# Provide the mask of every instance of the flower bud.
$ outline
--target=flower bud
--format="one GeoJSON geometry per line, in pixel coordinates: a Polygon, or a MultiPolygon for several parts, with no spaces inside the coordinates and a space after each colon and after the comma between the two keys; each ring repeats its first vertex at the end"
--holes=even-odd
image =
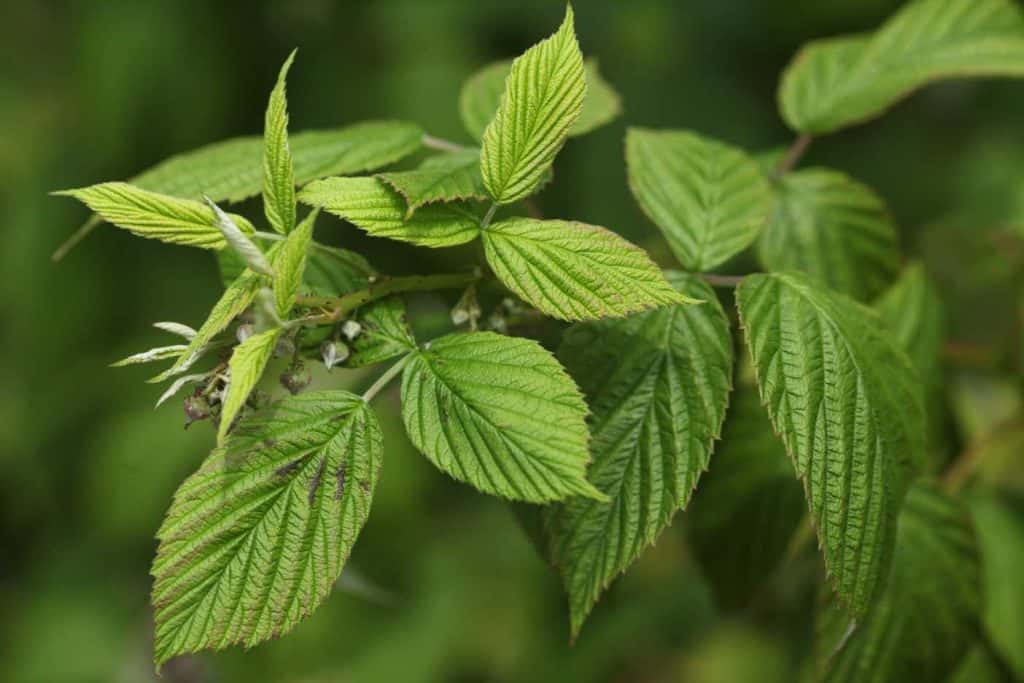
{"type": "Polygon", "coordinates": [[[351,319],[344,321],[341,327],[341,333],[350,341],[356,338],[362,330],[361,324],[355,320],[351,319]]]}
{"type": "Polygon", "coordinates": [[[242,323],[236,329],[236,337],[239,343],[243,343],[255,333],[254,324],[248,323],[242,323]]]}
{"type": "Polygon", "coordinates": [[[277,341],[275,346],[274,355],[279,358],[286,357],[293,355],[296,349],[295,344],[292,338],[284,336],[281,336],[277,341]]]}
{"type": "Polygon", "coordinates": [[[323,361],[328,370],[342,363],[349,357],[350,353],[348,346],[341,342],[328,340],[323,342],[320,346],[320,350],[323,361]]]}
{"type": "Polygon", "coordinates": [[[280,375],[280,382],[290,393],[294,395],[299,393],[311,383],[312,377],[303,364],[300,363],[292,366],[280,375]]]}
{"type": "Polygon", "coordinates": [[[210,403],[201,395],[190,395],[184,399],[184,410],[187,420],[187,424],[193,422],[203,420],[209,418],[211,413],[210,403]]]}

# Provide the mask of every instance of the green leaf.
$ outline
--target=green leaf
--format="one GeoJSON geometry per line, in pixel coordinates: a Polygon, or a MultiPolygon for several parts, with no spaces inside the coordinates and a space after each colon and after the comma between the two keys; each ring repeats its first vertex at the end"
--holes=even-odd
{"type": "Polygon", "coordinates": [[[288,117],[286,94],[286,77],[296,54],[294,49],[281,68],[277,82],[271,94],[265,116],[263,162],[263,200],[264,210],[269,223],[279,233],[287,235],[295,225],[296,217],[294,171],[288,137],[288,117]]]}
{"type": "Polygon", "coordinates": [[[661,305],[696,302],[673,288],[643,250],[604,228],[577,222],[514,218],[489,225],[483,234],[486,259],[499,280],[515,294],[548,315],[565,320],[580,320],[625,315],[661,305]]]}
{"type": "Polygon", "coordinates": [[[152,596],[156,623],[155,658],[158,665],[177,655],[239,643],[249,646],[286,632],[311,613],[330,592],[367,517],[382,458],[381,432],[376,418],[361,399],[344,391],[310,393],[285,399],[272,412],[243,419],[223,448],[214,451],[198,470],[178,490],[158,537],[160,544],[152,570],[155,582],[152,596]]]}
{"type": "Polygon", "coordinates": [[[282,331],[279,327],[252,335],[235,347],[229,362],[229,379],[223,397],[217,436],[218,444],[223,443],[237,416],[260,379],[267,364],[272,356],[282,331]]]}
{"type": "Polygon", "coordinates": [[[823,134],[879,116],[888,108],[917,89],[937,80],[961,77],[1024,77],[1024,20],[1021,10],[1013,0],[917,0],[906,5],[873,34],[814,41],[800,51],[785,72],[779,90],[779,102],[782,115],[791,128],[804,133],[823,134]]]}
{"type": "Polygon", "coordinates": [[[680,263],[689,270],[704,272],[724,262],[750,245],[760,232],[768,218],[772,205],[771,188],[757,162],[740,149],[687,131],[658,131],[631,127],[626,136],[626,155],[630,189],[644,212],[661,230],[680,263]]]}
{"type": "Polygon", "coordinates": [[[406,220],[410,219],[419,207],[436,202],[448,202],[467,199],[484,200],[488,198],[487,191],[483,184],[479,163],[479,150],[468,149],[427,158],[416,170],[384,173],[376,175],[404,197],[407,203],[406,220]]]}
{"type": "Polygon", "coordinates": [[[380,179],[363,177],[349,178],[336,177],[312,182],[301,191],[298,200],[309,205],[321,208],[350,222],[373,236],[392,239],[435,248],[452,246],[471,241],[479,235],[478,218],[462,203],[431,204],[423,207],[406,221],[407,205],[404,198],[380,179]]]}
{"type": "Polygon", "coordinates": [[[787,458],[784,446],[774,433],[765,408],[760,404],[757,392],[752,386],[739,386],[733,393],[720,445],[716,449],[713,466],[702,478],[686,514],[689,546],[713,589],[718,603],[729,609],[737,610],[748,606],[777,569],[805,513],[804,495],[799,483],[793,479],[793,468],[787,458]]]}
{"type": "MultiPolygon", "coordinates": [[[[306,131],[291,135],[289,141],[296,184],[301,186],[315,179],[335,175],[347,175],[381,168],[397,161],[421,148],[423,132],[419,125],[398,121],[370,121],[334,129],[306,131]]],[[[216,143],[171,158],[133,178],[130,182],[144,189],[171,195],[198,199],[203,193],[215,201],[236,202],[260,194],[263,182],[263,167],[261,161],[264,150],[264,140],[258,136],[247,136],[216,143]]]]}
{"type": "Polygon", "coordinates": [[[901,259],[896,231],[884,202],[869,188],[836,171],[817,168],[787,173],[780,181],[774,211],[758,242],[758,256],[768,270],[799,270],[812,274],[832,288],[861,301],[870,301],[889,285],[898,272],[901,259]]]}
{"type": "MultiPolygon", "coordinates": [[[[225,290],[194,337],[190,340],[187,348],[178,358],[172,366],[148,381],[152,383],[158,383],[186,371],[202,353],[203,349],[237,317],[251,305],[264,282],[265,278],[248,269],[244,269],[241,274],[225,290]]],[[[272,246],[267,255],[272,264],[276,261],[277,251],[280,247],[279,243],[272,246]]]]}
{"type": "Polygon", "coordinates": [[[501,103],[483,135],[480,163],[485,186],[497,203],[508,204],[529,195],[541,181],[564,143],[570,129],[580,115],[586,87],[583,63],[573,26],[572,6],[567,6],[565,18],[559,30],[549,38],[532,47],[514,61],[507,79],[501,103]]]}
{"type": "Polygon", "coordinates": [[[822,640],[819,644],[825,657],[834,652],[827,662],[825,680],[831,683],[930,681],[945,681],[964,658],[978,630],[982,598],[978,547],[974,531],[963,505],[930,484],[917,484],[909,490],[900,515],[894,557],[885,589],[864,619],[851,627],[846,616],[833,605],[826,605],[819,616],[822,640]]]}
{"type": "Polygon", "coordinates": [[[451,334],[431,342],[413,356],[404,371],[402,386],[402,414],[411,442],[443,472],[484,492],[515,500],[542,503],[574,495],[604,498],[584,477],[589,458],[585,418],[587,409],[579,390],[552,355],[533,340],[508,337],[489,332],[451,334]]]}
{"type": "MultiPolygon", "coordinates": [[[[499,107],[507,79],[512,67],[512,60],[503,60],[484,67],[471,76],[462,87],[459,102],[460,114],[465,128],[476,141],[481,140],[486,127],[493,119],[499,107]]],[[[588,59],[584,61],[586,92],[579,117],[567,133],[571,137],[586,134],[612,121],[622,113],[621,98],[611,85],[601,76],[596,59],[588,59]]]]}
{"type": "Polygon", "coordinates": [[[669,272],[669,280],[686,295],[707,300],[702,306],[680,305],[665,307],[624,319],[610,319],[578,324],[567,330],[558,356],[585,394],[591,413],[591,451],[594,461],[588,471],[591,482],[609,498],[605,503],[591,498],[573,498],[550,509],[546,521],[554,563],[558,566],[569,598],[572,634],[575,638],[600,595],[668,526],[677,510],[685,508],[702,472],[707,468],[714,440],[720,433],[730,392],[733,354],[728,322],[711,287],[695,276],[669,272]]]}
{"type": "Polygon", "coordinates": [[[325,246],[318,244],[316,248],[308,254],[306,267],[303,280],[305,285],[314,295],[325,296],[337,296],[364,288],[371,276],[376,274],[375,270],[363,256],[355,252],[339,248],[325,246]]]}
{"type": "MultiPolygon", "coordinates": [[[[209,249],[223,249],[227,243],[221,231],[216,227],[217,219],[213,209],[198,201],[188,200],[151,192],[129,184],[117,182],[109,182],[78,189],[67,190],[53,193],[62,196],[70,196],[84,203],[103,219],[136,235],[169,243],[209,249]]],[[[242,231],[249,234],[253,232],[253,227],[243,216],[227,214],[242,231]]]]}
{"type": "Polygon", "coordinates": [[[348,343],[351,348],[351,354],[342,365],[346,367],[361,367],[379,363],[415,350],[416,342],[407,320],[405,306],[400,296],[390,296],[362,307],[355,318],[361,327],[360,332],[348,343]]]}
{"type": "Polygon", "coordinates": [[[278,314],[282,317],[286,317],[293,307],[296,295],[303,280],[307,261],[307,256],[312,238],[313,228],[319,210],[314,209],[285,239],[277,253],[273,266],[273,290],[278,314]]]}
{"type": "Polygon", "coordinates": [[[176,344],[171,346],[157,347],[153,348],[146,351],[134,354],[115,362],[110,365],[110,367],[122,367],[178,357],[188,347],[184,344],[176,344]]]}
{"type": "Polygon", "coordinates": [[[810,278],[797,272],[747,276],[737,289],[737,301],[760,392],[776,432],[780,435],[804,486],[829,575],[842,603],[858,616],[866,613],[888,570],[895,533],[895,518],[911,472],[922,464],[924,429],[917,375],[903,352],[885,335],[873,311],[819,286],[810,278]]]}
{"type": "Polygon", "coordinates": [[[1018,680],[1024,678],[1024,586],[1021,580],[1021,568],[1024,564],[1024,498],[1013,495],[998,496],[979,492],[970,494],[968,501],[980,547],[983,570],[983,591],[986,596],[983,619],[987,635],[999,654],[1013,670],[1018,680]]]}

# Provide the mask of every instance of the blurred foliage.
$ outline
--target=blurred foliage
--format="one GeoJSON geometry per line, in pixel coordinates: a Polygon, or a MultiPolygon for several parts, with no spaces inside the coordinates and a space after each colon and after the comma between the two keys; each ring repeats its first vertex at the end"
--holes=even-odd
{"type": "MultiPolygon", "coordinates": [[[[267,93],[281,61],[292,47],[300,48],[288,91],[295,130],[387,117],[414,119],[433,134],[467,142],[456,112],[460,83],[480,65],[518,53],[559,22],[562,0],[443,0],[199,2],[23,0],[0,7],[0,292],[0,681],[150,681],[149,564],[155,545],[152,536],[178,482],[199,462],[214,437],[206,424],[185,432],[173,404],[153,412],[156,389],[142,382],[149,369],[109,370],[108,362],[161,341],[152,320],[200,321],[217,294],[217,266],[207,253],[170,248],[103,227],[58,266],[48,255],[86,217],[81,207],[45,196],[50,190],[127,177],[169,155],[229,136],[260,132],[267,93]]],[[[246,652],[235,650],[175,662],[163,680],[393,681],[793,681],[805,675],[813,608],[804,591],[769,590],[772,608],[725,609],[691,559],[679,522],[602,601],[578,644],[568,647],[566,607],[556,576],[545,567],[506,506],[439,475],[405,440],[393,396],[381,401],[386,450],[383,481],[339,592],[289,637],[246,652]]],[[[805,163],[835,166],[874,188],[889,201],[905,246],[937,281],[949,318],[947,389],[956,424],[949,432],[952,451],[990,447],[1009,429],[1020,444],[1024,236],[1024,99],[1019,82],[968,82],[928,88],[879,121],[815,142],[805,163]]],[[[812,38],[873,27],[899,4],[896,0],[631,0],[578,0],[576,7],[581,44],[623,96],[624,118],[567,146],[552,183],[539,198],[544,213],[606,225],[649,248],[662,264],[671,264],[669,251],[629,197],[622,158],[624,125],[692,128],[753,149],[777,148],[792,139],[774,110],[777,76],[800,44],[812,38]]],[[[388,246],[387,271],[442,270],[461,254],[388,246]]],[[[375,259],[382,244],[349,229],[335,238],[375,259]]],[[[978,649],[960,679],[976,680],[970,671],[1001,672],[990,651],[978,649]]],[[[1019,481],[1021,448],[1003,448],[996,462],[1019,481]]],[[[999,642],[1000,657],[1019,663],[1024,643],[999,642]]],[[[979,466],[977,489],[1011,479],[979,466]]],[[[332,374],[331,382],[363,387],[366,374],[332,374]]],[[[416,304],[443,315],[441,300],[426,298],[416,304]]]]}

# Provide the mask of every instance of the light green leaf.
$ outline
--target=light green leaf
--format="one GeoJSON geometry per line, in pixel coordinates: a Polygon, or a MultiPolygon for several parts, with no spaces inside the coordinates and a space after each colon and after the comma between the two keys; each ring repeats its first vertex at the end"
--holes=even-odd
{"type": "Polygon", "coordinates": [[[176,344],[171,346],[158,347],[142,352],[134,354],[113,363],[109,367],[123,367],[131,365],[140,364],[177,357],[188,348],[186,344],[176,344]]]}
{"type": "MultiPolygon", "coordinates": [[[[259,275],[246,268],[225,290],[196,334],[189,342],[187,349],[181,354],[172,366],[148,381],[152,383],[158,383],[186,371],[198,358],[208,344],[253,303],[266,278],[259,275]]],[[[280,243],[275,243],[266,254],[271,263],[275,263],[280,243]]]]}
{"type": "Polygon", "coordinates": [[[937,80],[962,77],[1024,77],[1024,20],[1020,7],[1012,0],[917,0],[906,5],[873,34],[837,38],[812,42],[803,48],[784,73],[779,92],[779,104],[784,119],[795,130],[806,133],[823,134],[879,116],[888,108],[917,89],[937,80]]]}
{"type": "MultiPolygon", "coordinates": [[[[482,140],[484,131],[497,112],[512,65],[512,60],[503,60],[484,67],[471,76],[462,87],[459,102],[460,114],[465,128],[476,141],[482,140]]],[[[612,86],[601,76],[596,59],[586,59],[584,63],[586,86],[586,92],[579,117],[567,133],[571,137],[586,134],[610,122],[622,113],[621,99],[612,86]]]]}
{"type": "Polygon", "coordinates": [[[646,214],[661,230],[680,263],[689,270],[704,272],[724,262],[750,245],[764,226],[772,206],[772,190],[755,160],[738,148],[686,131],[658,131],[631,127],[626,136],[626,156],[630,187],[634,196],[646,214]]]}
{"type": "Polygon", "coordinates": [[[446,247],[461,244],[475,239],[479,233],[479,221],[466,205],[459,203],[434,204],[423,207],[406,221],[407,205],[405,199],[380,179],[363,177],[349,178],[336,177],[315,181],[304,188],[299,195],[299,201],[323,209],[350,222],[374,236],[398,240],[428,247],[446,247]]]}
{"type": "Polygon", "coordinates": [[[713,589],[718,603],[728,609],[737,610],[749,606],[778,568],[805,514],[806,506],[801,486],[793,477],[793,468],[787,458],[784,446],[774,433],[766,411],[753,386],[738,386],[732,395],[720,445],[716,449],[712,466],[703,477],[686,513],[689,546],[713,589]]]}
{"type": "Polygon", "coordinates": [[[371,303],[361,308],[355,318],[360,325],[361,329],[355,338],[346,342],[351,347],[351,354],[342,364],[346,367],[361,367],[379,363],[413,351],[416,347],[416,341],[406,319],[405,306],[400,296],[391,296],[371,303]]]}
{"type": "Polygon", "coordinates": [[[643,250],[604,228],[577,222],[514,218],[490,225],[483,233],[486,259],[499,280],[518,296],[548,315],[565,320],[580,320],[625,315],[661,305],[696,302],[673,288],[643,250]]]}
{"type": "Polygon", "coordinates": [[[273,290],[278,314],[282,317],[286,317],[293,307],[296,295],[303,280],[315,221],[319,211],[315,208],[285,239],[277,253],[273,266],[273,290]]]}
{"type": "Polygon", "coordinates": [[[979,492],[970,494],[968,501],[980,547],[983,571],[983,589],[985,600],[983,620],[987,635],[1002,659],[1006,661],[1018,679],[1024,679],[1024,585],[1021,579],[1021,568],[1024,564],[1024,499],[1017,495],[997,495],[990,493],[979,492]]]}
{"type": "MultiPolygon", "coordinates": [[[[295,183],[301,186],[315,179],[335,175],[348,175],[377,169],[396,162],[421,148],[423,132],[419,125],[398,121],[370,121],[334,129],[304,131],[290,136],[289,143],[293,162],[295,183]]],[[[262,157],[265,143],[260,136],[247,136],[216,143],[171,158],[133,178],[130,182],[144,189],[171,195],[198,199],[203,193],[216,201],[236,202],[260,194],[263,180],[262,157]]]]}
{"type": "Polygon", "coordinates": [[[267,364],[272,356],[282,331],[279,327],[252,335],[235,347],[229,362],[229,378],[223,398],[217,437],[218,444],[223,443],[237,416],[260,379],[267,364]]]}
{"type": "Polygon", "coordinates": [[[685,508],[702,472],[707,468],[714,440],[718,437],[725,414],[731,383],[733,354],[728,322],[711,287],[695,276],[669,272],[668,279],[687,296],[708,300],[702,306],[674,305],[620,320],[610,319],[575,325],[566,332],[558,357],[583,391],[590,409],[591,451],[594,461],[587,473],[594,485],[608,497],[607,503],[590,498],[573,498],[550,509],[546,521],[554,563],[559,569],[569,598],[572,636],[576,637],[600,595],[620,573],[624,572],[670,523],[676,511],[685,508]]]}
{"type": "MultiPolygon", "coordinates": [[[[217,219],[213,209],[200,202],[154,193],[126,183],[110,182],[83,188],[56,192],[59,196],[70,196],[84,203],[104,220],[140,236],[169,243],[211,249],[221,249],[227,244],[221,230],[216,227],[217,219]]],[[[251,234],[254,228],[244,217],[233,214],[228,214],[238,227],[247,234],[251,234]]]]}
{"type": "Polygon", "coordinates": [[[295,181],[287,128],[289,118],[287,109],[286,88],[286,78],[296,53],[294,49],[281,68],[277,82],[271,94],[265,116],[263,160],[263,199],[264,211],[270,225],[279,233],[286,234],[292,230],[296,222],[295,191],[295,181]]]}
{"type": "Polygon", "coordinates": [[[587,449],[588,435],[585,419],[587,409],[579,390],[552,355],[531,339],[506,337],[489,332],[452,334],[435,340],[413,356],[404,371],[402,386],[402,414],[411,442],[442,471],[487,493],[511,499],[540,503],[576,496],[604,498],[584,477],[590,457],[587,449]]]}
{"type": "Polygon", "coordinates": [[[889,285],[898,272],[901,259],[896,231],[885,203],[871,189],[836,171],[814,168],[788,173],[781,179],[772,216],[761,235],[757,249],[762,264],[769,270],[798,270],[812,274],[832,288],[861,301],[870,301],[889,285]]]}
{"type": "Polygon", "coordinates": [[[888,571],[895,534],[895,519],[911,473],[922,465],[924,430],[917,375],[904,353],[885,335],[873,311],[824,288],[800,273],[747,276],[737,289],[737,301],[760,392],[776,432],[780,435],[804,485],[828,573],[842,603],[858,616],[865,614],[888,571]]]}
{"type": "Polygon", "coordinates": [[[427,158],[416,170],[383,173],[376,175],[403,196],[407,203],[406,220],[410,218],[420,206],[437,202],[448,202],[467,199],[484,200],[488,198],[487,191],[483,184],[479,163],[479,150],[468,149],[427,158]]]}
{"type": "Polygon", "coordinates": [[[152,597],[156,622],[155,659],[158,666],[174,656],[204,649],[221,649],[236,642],[249,646],[286,632],[311,613],[330,592],[367,517],[382,460],[381,432],[376,418],[361,399],[344,391],[310,393],[285,399],[270,413],[243,419],[223,448],[214,451],[195,474],[181,484],[158,536],[160,544],[152,570],[155,581],[152,597]]]}
{"type": "Polygon", "coordinates": [[[570,129],[580,115],[586,87],[582,57],[574,32],[572,7],[568,6],[563,24],[554,35],[532,47],[513,62],[499,108],[483,135],[480,162],[484,183],[496,203],[503,204],[514,202],[530,194],[541,181],[564,142],[570,129]]]}
{"type": "Polygon", "coordinates": [[[826,662],[824,680],[833,683],[945,681],[964,658],[978,630],[982,599],[979,554],[974,530],[963,505],[930,484],[919,483],[910,488],[900,514],[892,567],[884,591],[863,620],[852,627],[844,614],[833,605],[824,605],[819,616],[819,647],[826,662]]]}

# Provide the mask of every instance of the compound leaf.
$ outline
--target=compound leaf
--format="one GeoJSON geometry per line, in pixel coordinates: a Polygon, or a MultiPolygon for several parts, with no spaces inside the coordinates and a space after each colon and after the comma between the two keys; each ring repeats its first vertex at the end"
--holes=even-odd
{"type": "Polygon", "coordinates": [[[555,34],[534,46],[512,62],[501,103],[483,135],[480,163],[485,186],[497,204],[507,204],[518,200],[532,193],[548,170],[581,112],[586,86],[582,57],[574,31],[572,7],[568,6],[563,23],[555,34]]]}
{"type": "Polygon", "coordinates": [[[499,280],[518,296],[548,315],[565,320],[580,320],[625,315],[657,306],[696,301],[673,288],[643,250],[606,229],[578,222],[514,218],[489,225],[483,234],[486,259],[499,280]]]}
{"type": "Polygon", "coordinates": [[[660,131],[630,128],[626,138],[626,156],[630,188],[644,212],[661,230],[680,263],[689,270],[704,272],[724,262],[750,245],[756,238],[767,220],[772,204],[771,188],[756,161],[738,148],[686,131],[660,131]]]}
{"type": "Polygon", "coordinates": [[[249,396],[259,381],[267,364],[272,356],[281,333],[281,329],[275,328],[248,337],[234,348],[229,363],[229,379],[223,397],[217,436],[218,444],[223,442],[249,396]]]}
{"type": "Polygon", "coordinates": [[[796,272],[747,276],[737,289],[737,302],[762,399],[804,486],[826,567],[841,602],[857,616],[863,615],[877,594],[890,565],[896,516],[911,473],[923,464],[924,423],[917,375],[907,358],[884,333],[874,312],[796,272]]]}
{"type": "Polygon", "coordinates": [[[910,488],[900,514],[893,562],[884,591],[863,620],[850,627],[847,617],[833,605],[825,605],[819,615],[819,647],[825,660],[825,680],[830,683],[928,681],[946,680],[964,658],[972,641],[978,634],[982,599],[979,551],[974,529],[963,504],[943,493],[933,484],[919,483],[910,488]]]}
{"type": "Polygon", "coordinates": [[[265,117],[263,160],[263,199],[264,211],[270,225],[279,233],[286,234],[294,228],[296,217],[294,171],[288,137],[288,118],[286,91],[286,76],[295,56],[294,50],[282,66],[275,86],[271,93],[265,117]]]}
{"type": "MultiPolygon", "coordinates": [[[[57,195],[73,197],[84,203],[103,219],[136,235],[169,243],[218,250],[224,248],[226,242],[223,234],[216,226],[217,218],[212,208],[198,201],[178,198],[145,190],[127,183],[109,182],[82,188],[56,192],[57,195]]],[[[234,223],[245,233],[251,234],[254,228],[243,216],[229,214],[234,223]]]]}
{"type": "MultiPolygon", "coordinates": [[[[477,141],[482,139],[484,131],[497,112],[512,65],[512,60],[503,60],[484,67],[471,76],[462,87],[459,102],[460,114],[466,130],[477,141]]],[[[614,120],[622,111],[621,100],[616,90],[600,75],[597,59],[586,59],[584,63],[586,86],[586,92],[579,117],[569,130],[568,135],[572,137],[588,133],[614,120]]]]}
{"type": "Polygon", "coordinates": [[[239,643],[249,646],[284,633],[308,616],[330,592],[366,519],[381,466],[382,444],[379,423],[362,399],[343,391],[313,392],[285,399],[271,412],[243,419],[223,447],[214,451],[196,472],[180,486],[158,536],[160,544],[152,570],[155,581],[152,597],[156,622],[155,659],[158,665],[177,655],[239,643]]]}
{"type": "Polygon", "coordinates": [[[814,168],[789,173],[783,176],[778,187],[774,211],[758,242],[758,257],[768,270],[798,270],[812,274],[832,288],[861,301],[870,301],[891,283],[900,268],[900,255],[896,230],[883,200],[869,188],[839,172],[827,169],[814,168]]]}
{"type": "Polygon", "coordinates": [[[888,108],[915,90],[937,80],[960,77],[1024,77],[1024,16],[1014,0],[917,0],[906,5],[873,34],[843,37],[812,42],[803,48],[784,73],[779,92],[781,114],[791,128],[804,133],[823,134],[879,116],[888,108]]]}
{"type": "Polygon", "coordinates": [[[452,334],[433,341],[424,349],[415,353],[404,370],[402,386],[402,413],[411,442],[442,471],[487,493],[521,501],[541,503],[573,496],[605,497],[584,478],[589,459],[585,404],[575,384],[551,354],[533,340],[509,337],[490,332],[452,334]]]}
{"type": "Polygon", "coordinates": [[[488,198],[487,191],[483,184],[479,163],[479,150],[468,149],[427,158],[416,170],[383,173],[376,175],[404,197],[408,207],[404,218],[409,219],[418,208],[427,204],[469,199],[484,200],[488,198]]]}
{"type": "Polygon", "coordinates": [[[572,636],[577,636],[584,621],[605,588],[651,544],[669,524],[676,511],[685,508],[702,472],[707,468],[713,444],[724,420],[731,384],[733,353],[728,322],[711,287],[695,276],[672,272],[666,276],[683,294],[709,302],[699,306],[677,305],[664,307],[624,319],[611,319],[577,324],[567,331],[558,355],[585,394],[590,409],[591,451],[594,461],[588,471],[590,479],[609,501],[575,497],[550,509],[546,519],[553,559],[560,572],[569,597],[572,636]]]}
{"type": "Polygon", "coordinates": [[[475,239],[479,234],[479,221],[469,208],[461,203],[430,204],[422,207],[407,220],[407,204],[402,195],[378,178],[366,177],[345,178],[337,177],[312,182],[300,192],[299,200],[309,205],[321,208],[348,221],[372,235],[434,248],[458,245],[475,239]]]}

